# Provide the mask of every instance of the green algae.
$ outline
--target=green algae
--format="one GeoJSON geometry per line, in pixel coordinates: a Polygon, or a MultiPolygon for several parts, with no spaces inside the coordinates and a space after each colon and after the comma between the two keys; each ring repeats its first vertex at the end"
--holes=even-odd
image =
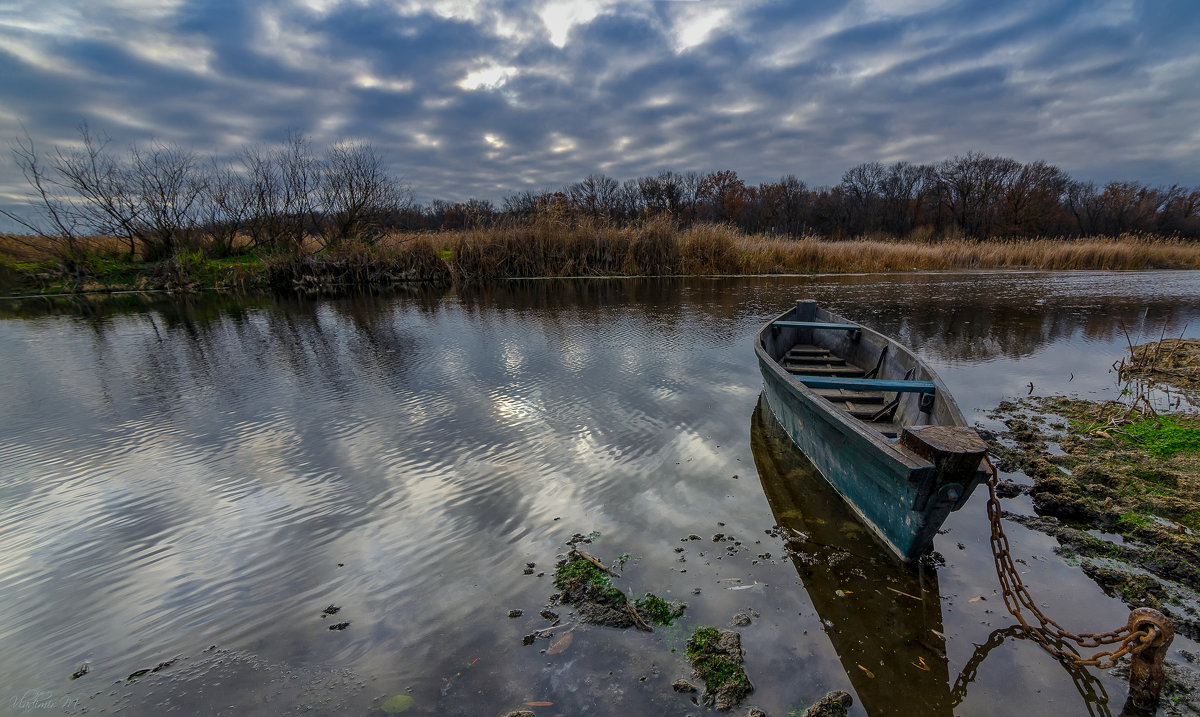
{"type": "Polygon", "coordinates": [[[695,672],[706,685],[705,702],[723,710],[729,709],[739,703],[752,691],[753,687],[742,666],[743,656],[738,633],[709,626],[703,626],[696,629],[688,641],[685,653],[695,672]]]}
{"type": "Polygon", "coordinates": [[[659,625],[668,626],[684,612],[685,605],[678,603],[670,603],[651,593],[646,593],[645,597],[636,600],[634,604],[638,611],[646,616],[648,622],[659,625]]]}

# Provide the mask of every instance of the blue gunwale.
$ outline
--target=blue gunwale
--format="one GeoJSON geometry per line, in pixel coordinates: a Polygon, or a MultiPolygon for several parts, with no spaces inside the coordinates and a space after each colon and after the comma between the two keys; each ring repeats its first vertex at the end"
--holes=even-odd
{"type": "Polygon", "coordinates": [[[795,380],[810,388],[857,390],[861,391],[868,390],[894,392],[911,392],[927,394],[936,394],[936,384],[932,381],[897,380],[881,379],[849,378],[818,376],[794,375],[795,380]]]}

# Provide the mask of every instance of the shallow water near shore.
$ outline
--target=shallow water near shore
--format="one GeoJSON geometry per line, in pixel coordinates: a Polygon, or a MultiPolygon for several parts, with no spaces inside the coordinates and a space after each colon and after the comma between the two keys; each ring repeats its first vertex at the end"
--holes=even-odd
{"type": "MultiPolygon", "coordinates": [[[[755,330],[804,295],[906,343],[935,367],[970,420],[988,428],[987,411],[1013,396],[1071,393],[1094,401],[1120,397],[1113,365],[1133,342],[1200,334],[1200,272],[1026,273],[514,281],[476,290],[306,300],[202,296],[0,302],[0,671],[0,713],[24,713],[47,701],[70,713],[370,714],[398,694],[408,714],[499,715],[530,702],[537,715],[688,714],[702,711],[670,686],[689,672],[682,653],[696,625],[728,626],[735,613],[757,615],[740,631],[753,691],[745,703],[782,716],[840,688],[856,696],[851,714],[1119,714],[1125,695],[1122,681],[1107,672],[1069,673],[1032,642],[1004,638],[1010,624],[993,573],[982,490],[948,521],[934,544],[945,565],[900,569],[814,485],[795,491],[812,473],[757,408],[762,382],[750,343],[755,330]],[[555,562],[575,533],[590,537],[585,550],[606,562],[628,554],[617,587],[688,603],[682,621],[652,633],[577,625],[568,641],[522,640],[544,626],[555,562]],[[786,558],[777,525],[807,533],[812,562],[786,558]]],[[[1008,521],[1006,528],[1030,589],[1048,614],[1075,631],[1102,631],[1124,624],[1129,610],[1055,553],[1055,540],[1008,521]]],[[[1196,644],[1177,637],[1168,660],[1192,669],[1182,651],[1200,652],[1196,644]]],[[[1032,512],[1024,497],[1006,501],[1007,510],[1032,512]]],[[[563,625],[575,622],[567,606],[555,606],[563,625]]]]}

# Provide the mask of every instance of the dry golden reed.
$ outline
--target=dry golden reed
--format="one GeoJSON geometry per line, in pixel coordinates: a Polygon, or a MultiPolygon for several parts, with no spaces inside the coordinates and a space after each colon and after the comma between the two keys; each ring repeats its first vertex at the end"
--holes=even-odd
{"type": "Polygon", "coordinates": [[[615,227],[581,222],[573,225],[544,218],[529,222],[490,228],[445,232],[433,235],[452,258],[448,260],[455,276],[469,280],[513,277],[684,274],[700,275],[977,269],[1116,270],[1176,268],[1200,268],[1200,243],[1137,235],[1072,239],[975,240],[957,239],[919,241],[871,239],[829,241],[813,236],[796,239],[744,234],[729,225],[703,224],[680,230],[661,218],[631,227],[615,227]]]}
{"type": "MultiPolygon", "coordinates": [[[[108,256],[108,276],[84,260],[64,269],[72,286],[99,288],[141,288],[167,286],[263,287],[332,290],[340,286],[385,286],[407,281],[475,283],[503,278],[540,277],[832,273],[976,269],[1115,270],[1200,268],[1200,242],[1142,235],[1112,237],[973,240],[923,237],[900,240],[879,237],[832,242],[812,235],[797,239],[745,234],[729,224],[698,224],[682,230],[662,216],[627,226],[546,213],[531,219],[508,221],[489,227],[436,232],[395,232],[370,243],[348,241],[325,247],[314,241],[296,251],[209,262],[202,252],[180,253],[163,263],[130,262],[124,240],[91,237],[85,240],[93,256],[108,256]]],[[[55,262],[55,246],[36,237],[0,235],[0,271],[19,284],[23,271],[31,288],[54,270],[21,268],[24,261],[44,265],[55,262]]]]}

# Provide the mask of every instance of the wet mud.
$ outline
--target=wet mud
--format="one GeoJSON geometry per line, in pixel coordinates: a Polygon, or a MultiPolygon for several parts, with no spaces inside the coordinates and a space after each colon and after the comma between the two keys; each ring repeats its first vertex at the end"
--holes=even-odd
{"type": "MultiPolygon", "coordinates": [[[[1056,538],[1059,543],[1058,553],[1076,565],[1107,594],[1131,608],[1150,607],[1169,617],[1178,635],[1200,640],[1200,416],[1191,411],[1157,412],[1136,391],[1128,401],[1096,402],[1061,396],[1028,398],[1004,402],[989,416],[1003,423],[1006,429],[986,436],[1001,471],[1026,474],[1031,486],[1005,480],[1001,497],[1029,494],[1037,516],[1005,514],[1007,519],[1056,538]]],[[[1170,666],[1163,702],[1168,714],[1200,714],[1192,686],[1200,675],[1190,666],[1170,666]]]]}
{"type": "Polygon", "coordinates": [[[849,708],[854,703],[851,695],[844,691],[838,690],[830,693],[804,711],[801,717],[846,717],[849,708]]]}
{"type": "Polygon", "coordinates": [[[560,603],[573,606],[581,623],[618,628],[636,627],[647,632],[653,632],[653,625],[669,625],[684,612],[686,605],[682,603],[670,603],[651,593],[635,600],[629,598],[612,584],[612,578],[621,576],[615,569],[605,566],[598,559],[574,547],[556,568],[554,584],[560,591],[555,599],[560,603]]]}
{"type": "Polygon", "coordinates": [[[742,666],[744,659],[740,633],[706,626],[695,630],[687,644],[686,655],[699,679],[706,684],[702,702],[719,710],[727,711],[738,705],[754,689],[742,666]]]}

